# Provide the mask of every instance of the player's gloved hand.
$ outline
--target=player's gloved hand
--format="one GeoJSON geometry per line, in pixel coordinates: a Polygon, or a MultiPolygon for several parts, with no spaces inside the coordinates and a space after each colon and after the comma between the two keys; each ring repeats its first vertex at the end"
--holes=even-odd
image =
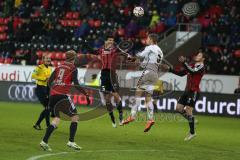
{"type": "Polygon", "coordinates": [[[186,62],[186,57],[182,56],[181,55],[178,59],[179,62],[184,63],[186,62]]]}
{"type": "Polygon", "coordinates": [[[136,61],[136,57],[128,56],[127,59],[127,61],[132,62],[136,61]]]}
{"type": "Polygon", "coordinates": [[[87,101],[87,105],[91,105],[89,104],[91,103],[89,95],[87,93],[86,97],[87,101]]]}
{"type": "Polygon", "coordinates": [[[169,65],[165,64],[161,64],[160,66],[163,71],[169,71],[171,67],[169,65]]]}

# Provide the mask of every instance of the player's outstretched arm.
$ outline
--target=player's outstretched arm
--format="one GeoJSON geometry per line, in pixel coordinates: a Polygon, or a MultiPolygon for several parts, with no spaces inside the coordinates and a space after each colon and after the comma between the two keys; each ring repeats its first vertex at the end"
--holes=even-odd
{"type": "Polygon", "coordinates": [[[188,73],[184,70],[182,70],[178,71],[174,69],[175,68],[168,66],[170,65],[164,64],[162,64],[161,67],[165,70],[177,75],[182,77],[183,76],[184,76],[188,73]]]}
{"type": "Polygon", "coordinates": [[[192,67],[186,62],[186,58],[182,56],[179,57],[179,62],[183,63],[184,68],[185,66],[186,71],[192,74],[196,73],[201,72],[204,70],[204,64],[200,64],[196,66],[192,67]]]}
{"type": "Polygon", "coordinates": [[[190,66],[189,65],[187,62],[184,62],[183,65],[188,72],[193,74],[194,73],[202,72],[204,69],[204,64],[200,64],[198,65],[193,68],[190,66]]]}

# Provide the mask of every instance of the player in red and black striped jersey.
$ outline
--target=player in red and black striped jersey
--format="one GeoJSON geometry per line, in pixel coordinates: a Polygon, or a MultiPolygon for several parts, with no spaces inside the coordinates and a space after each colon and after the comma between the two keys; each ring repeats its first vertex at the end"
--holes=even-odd
{"type": "Polygon", "coordinates": [[[120,95],[118,94],[119,86],[118,81],[118,77],[116,71],[116,67],[118,56],[118,50],[114,45],[114,37],[110,35],[111,36],[108,36],[103,47],[97,51],[98,55],[102,63],[101,76],[101,90],[104,95],[106,106],[108,111],[111,118],[112,124],[113,127],[117,127],[116,126],[115,118],[113,112],[113,107],[111,101],[111,97],[113,96],[116,103],[119,114],[119,125],[122,125],[123,117],[122,104],[120,95]]]}
{"type": "Polygon", "coordinates": [[[190,64],[186,63],[186,58],[182,56],[180,57],[179,58],[179,62],[183,63],[184,69],[184,70],[177,71],[174,69],[167,66],[164,66],[169,69],[169,71],[175,74],[180,76],[184,76],[187,75],[187,82],[185,90],[181,97],[179,98],[178,103],[176,107],[176,110],[186,118],[189,122],[190,131],[185,140],[186,141],[190,140],[196,136],[195,131],[193,111],[196,102],[199,96],[200,89],[199,86],[202,78],[205,72],[204,65],[205,56],[204,53],[200,52],[194,57],[194,63],[190,64]]]}
{"type": "Polygon", "coordinates": [[[86,91],[80,87],[79,86],[78,78],[77,77],[78,71],[74,63],[76,58],[76,52],[72,50],[66,53],[66,61],[61,65],[56,68],[52,74],[49,79],[50,94],[49,103],[49,107],[52,112],[54,112],[54,117],[52,121],[52,123],[47,129],[44,137],[40,144],[41,147],[45,150],[51,151],[51,149],[48,145],[48,140],[50,136],[54,130],[58,125],[60,122],[60,112],[66,115],[71,118],[70,133],[69,141],[67,144],[68,146],[77,150],[81,149],[74,141],[75,134],[77,130],[77,128],[79,117],[77,113],[76,107],[74,105],[69,95],[71,90],[73,87],[78,90],[82,93],[87,97],[88,105],[90,102],[89,97],[86,91]]]}

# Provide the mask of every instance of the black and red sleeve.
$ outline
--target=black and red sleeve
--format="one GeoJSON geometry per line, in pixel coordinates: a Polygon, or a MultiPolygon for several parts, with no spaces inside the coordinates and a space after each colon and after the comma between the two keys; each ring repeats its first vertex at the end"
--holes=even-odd
{"type": "Polygon", "coordinates": [[[204,72],[204,64],[200,64],[193,67],[191,67],[188,63],[184,62],[186,63],[183,63],[183,65],[188,72],[192,74],[197,73],[204,72]]]}

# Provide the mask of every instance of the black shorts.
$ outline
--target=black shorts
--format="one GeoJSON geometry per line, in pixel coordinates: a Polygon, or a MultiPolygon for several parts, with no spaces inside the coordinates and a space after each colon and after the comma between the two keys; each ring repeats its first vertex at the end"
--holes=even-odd
{"type": "Polygon", "coordinates": [[[63,95],[52,95],[54,96],[50,96],[49,101],[49,107],[51,111],[52,112],[54,117],[57,117],[62,118],[59,116],[63,115],[60,113],[62,113],[67,116],[70,117],[75,116],[73,115],[77,115],[77,110],[70,97],[71,96],[63,95]]]}
{"type": "Polygon", "coordinates": [[[36,85],[38,86],[35,88],[35,93],[39,100],[41,104],[45,107],[49,106],[48,105],[49,100],[48,96],[47,87],[45,86],[36,85]]]}
{"type": "Polygon", "coordinates": [[[101,91],[104,92],[118,92],[119,88],[118,79],[117,75],[115,71],[111,71],[107,69],[103,69],[101,72],[101,91]]]}
{"type": "Polygon", "coordinates": [[[185,91],[178,100],[178,103],[183,105],[186,106],[194,107],[197,100],[198,100],[199,96],[199,92],[187,91],[185,91]]]}

